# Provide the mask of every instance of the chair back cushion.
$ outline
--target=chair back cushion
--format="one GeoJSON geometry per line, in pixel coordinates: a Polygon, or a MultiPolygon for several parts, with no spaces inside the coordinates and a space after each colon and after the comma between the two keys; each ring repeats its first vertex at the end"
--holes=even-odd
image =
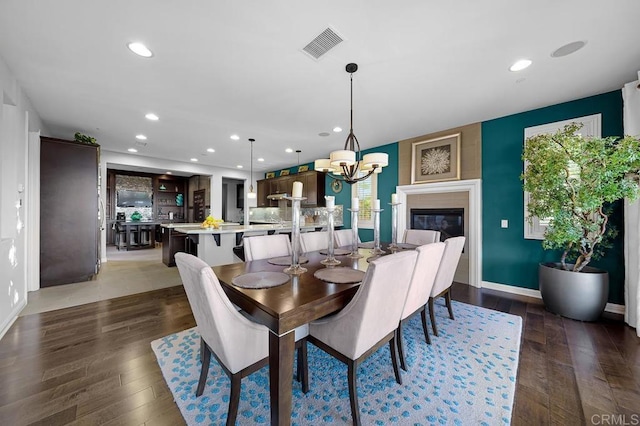
{"type": "Polygon", "coordinates": [[[349,304],[337,314],[324,320],[315,321],[310,324],[310,334],[332,347],[344,355],[354,360],[358,358],[377,343],[385,336],[395,330],[398,326],[417,257],[417,251],[406,251],[382,257],[371,262],[360,287],[349,304]]]}
{"type": "Polygon", "coordinates": [[[245,261],[257,260],[290,255],[292,251],[290,241],[288,236],[284,234],[275,234],[273,235],[254,236],[243,239],[244,243],[245,261]]]}
{"type": "MultiPolygon", "coordinates": [[[[326,249],[328,246],[328,239],[329,237],[328,232],[309,232],[305,233],[300,234],[301,249],[303,253],[306,253],[323,249],[326,249]]],[[[335,234],[334,239],[335,241],[335,234]]]]}
{"type": "MultiPolygon", "coordinates": [[[[351,247],[353,242],[352,229],[343,229],[334,231],[335,247],[351,247]]],[[[360,239],[358,236],[358,240],[360,243],[360,239]]]]}
{"type": "Polygon", "coordinates": [[[403,242],[410,244],[421,245],[438,242],[440,241],[440,231],[430,230],[426,230],[406,229],[404,235],[403,242]]]}
{"type": "Polygon", "coordinates": [[[231,373],[235,373],[256,362],[268,356],[268,330],[265,326],[252,322],[239,313],[227,297],[211,267],[199,258],[186,253],[176,253],[175,259],[200,335],[220,360],[231,373]]]}
{"type": "Polygon", "coordinates": [[[445,241],[445,247],[441,262],[439,267],[431,293],[431,297],[435,297],[452,285],[453,280],[461,255],[465,241],[465,236],[449,238],[445,241]]]}
{"type": "Polygon", "coordinates": [[[443,254],[446,245],[442,242],[427,244],[421,246],[416,249],[418,253],[416,264],[413,273],[401,319],[405,319],[427,303],[430,296],[443,254]]]}

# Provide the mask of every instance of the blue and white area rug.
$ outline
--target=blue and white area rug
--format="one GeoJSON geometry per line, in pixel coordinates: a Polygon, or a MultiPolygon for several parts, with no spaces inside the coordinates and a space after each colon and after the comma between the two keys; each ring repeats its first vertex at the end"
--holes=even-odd
{"type": "MultiPolygon", "coordinates": [[[[408,372],[402,371],[403,385],[398,385],[395,380],[387,344],[358,367],[358,388],[362,423],[368,425],[426,425],[430,424],[479,425],[510,424],[519,356],[522,322],[520,317],[453,301],[456,321],[449,320],[445,305],[435,304],[439,337],[431,336],[432,345],[426,344],[418,314],[403,329],[408,372]]],[[[193,328],[151,342],[166,381],[183,416],[188,425],[225,424],[231,382],[212,357],[207,383],[203,395],[196,399],[195,393],[200,371],[198,331],[193,328]]],[[[292,425],[327,424],[351,424],[346,366],[308,343],[310,393],[302,393],[300,383],[293,381],[292,425]]],[[[268,366],[243,379],[237,423],[243,425],[268,424],[270,418],[268,366]]]]}

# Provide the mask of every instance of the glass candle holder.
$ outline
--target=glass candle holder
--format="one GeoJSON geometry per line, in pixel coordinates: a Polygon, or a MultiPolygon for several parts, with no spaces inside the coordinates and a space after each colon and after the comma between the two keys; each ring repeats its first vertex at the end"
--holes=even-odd
{"type": "Polygon", "coordinates": [[[359,208],[354,209],[348,209],[351,213],[351,218],[352,240],[352,251],[348,256],[352,258],[360,258],[364,256],[359,253],[358,247],[358,243],[359,239],[358,234],[358,218],[359,208]]]}
{"type": "Polygon", "coordinates": [[[374,230],[374,247],[372,252],[374,256],[375,255],[386,253],[385,251],[381,249],[380,238],[380,213],[384,210],[380,209],[372,209],[373,216],[374,230]]]}
{"type": "Polygon", "coordinates": [[[398,206],[402,203],[392,203],[394,202],[390,203],[392,210],[392,241],[389,247],[391,250],[395,250],[399,249],[398,243],[397,228],[397,214],[398,206]]]}
{"type": "Polygon", "coordinates": [[[306,199],[306,197],[284,197],[287,199],[292,201],[292,231],[291,235],[292,251],[292,255],[291,265],[282,271],[291,275],[300,275],[307,271],[307,269],[300,266],[299,260],[300,244],[300,202],[306,199]]]}
{"type": "Polygon", "coordinates": [[[335,259],[334,249],[335,247],[334,236],[334,219],[333,212],[335,211],[335,207],[327,207],[326,209],[328,216],[327,221],[328,243],[327,252],[327,256],[321,263],[328,266],[341,264],[341,261],[335,259]]]}

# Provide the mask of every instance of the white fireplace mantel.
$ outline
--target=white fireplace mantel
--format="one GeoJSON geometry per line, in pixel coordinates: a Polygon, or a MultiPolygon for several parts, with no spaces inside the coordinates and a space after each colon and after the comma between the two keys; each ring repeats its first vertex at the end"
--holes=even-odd
{"type": "Polygon", "coordinates": [[[402,235],[407,228],[407,195],[415,195],[460,192],[467,192],[469,195],[469,208],[468,217],[470,226],[468,231],[469,255],[469,284],[475,287],[481,287],[482,279],[482,248],[481,179],[473,179],[471,180],[465,180],[401,186],[396,187],[396,192],[398,196],[398,200],[401,204],[398,207],[398,235],[402,235]]]}

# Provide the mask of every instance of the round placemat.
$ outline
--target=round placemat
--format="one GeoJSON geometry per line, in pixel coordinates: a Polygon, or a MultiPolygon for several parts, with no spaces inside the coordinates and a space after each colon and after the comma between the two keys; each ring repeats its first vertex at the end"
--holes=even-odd
{"type": "Polygon", "coordinates": [[[354,269],[347,267],[338,267],[334,268],[326,268],[317,270],[314,274],[315,277],[324,281],[335,283],[354,283],[362,281],[364,277],[365,273],[362,271],[354,269]]]}
{"type": "Polygon", "coordinates": [[[257,272],[247,273],[233,278],[232,283],[237,286],[243,288],[257,289],[273,287],[287,283],[291,279],[290,275],[280,272],[268,272],[257,272]]]}
{"type": "MultiPolygon", "coordinates": [[[[291,256],[281,256],[283,257],[279,257],[268,259],[268,263],[276,265],[289,266],[291,265],[291,256]]],[[[305,256],[301,256],[298,258],[299,264],[303,264],[309,262],[308,258],[304,257],[305,256]]]]}
{"type": "MultiPolygon", "coordinates": [[[[334,256],[342,256],[350,254],[351,252],[350,250],[335,248],[334,249],[334,256]]],[[[328,255],[328,249],[321,249],[320,252],[320,254],[324,255],[328,255]]]]}

